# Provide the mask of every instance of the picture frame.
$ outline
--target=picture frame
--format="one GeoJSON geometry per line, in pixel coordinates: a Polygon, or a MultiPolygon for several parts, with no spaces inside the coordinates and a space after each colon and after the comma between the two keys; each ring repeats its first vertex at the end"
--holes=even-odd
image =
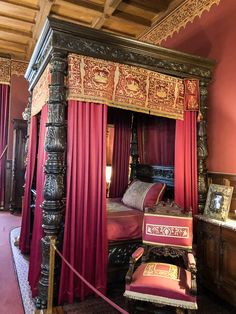
{"type": "Polygon", "coordinates": [[[230,206],[233,192],[233,188],[232,186],[228,186],[215,184],[210,184],[207,196],[207,198],[204,211],[204,216],[206,216],[213,219],[224,221],[227,219],[230,206]]]}

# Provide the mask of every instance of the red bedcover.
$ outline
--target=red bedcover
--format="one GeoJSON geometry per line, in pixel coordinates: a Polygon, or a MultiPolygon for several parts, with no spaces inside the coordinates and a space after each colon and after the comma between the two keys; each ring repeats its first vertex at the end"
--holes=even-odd
{"type": "Polygon", "coordinates": [[[107,199],[107,229],[108,241],[118,241],[122,240],[141,239],[142,235],[143,212],[139,210],[129,207],[125,206],[121,201],[121,199],[107,199]]]}

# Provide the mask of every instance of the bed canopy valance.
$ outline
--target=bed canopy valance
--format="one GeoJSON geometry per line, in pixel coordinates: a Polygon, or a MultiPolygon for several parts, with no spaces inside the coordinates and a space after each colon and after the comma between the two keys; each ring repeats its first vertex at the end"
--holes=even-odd
{"type": "MultiPolygon", "coordinates": [[[[72,100],[87,101],[97,103],[103,103],[109,106],[165,117],[184,120],[184,110],[199,111],[199,91],[198,80],[194,79],[182,79],[135,66],[128,65],[76,54],[68,54],[67,60],[68,64],[68,74],[66,82],[66,100],[72,100]]],[[[48,86],[51,82],[51,77],[50,70],[48,65],[34,88],[32,97],[31,114],[34,115],[38,113],[44,105],[48,102],[49,94],[48,86]]]]}
{"type": "Polygon", "coordinates": [[[38,293],[39,307],[44,307],[47,299],[49,259],[49,235],[57,235],[60,231],[64,213],[65,181],[66,122],[65,115],[66,99],[93,100],[103,100],[106,104],[134,111],[140,111],[177,119],[183,119],[185,108],[193,105],[198,111],[198,105],[202,116],[198,125],[197,144],[198,170],[198,202],[199,212],[203,211],[207,193],[207,171],[206,167],[207,149],[207,88],[211,78],[214,63],[209,60],[159,47],[149,44],[76,25],[49,17],[38,41],[25,76],[29,83],[30,96],[29,107],[33,115],[41,109],[44,104],[48,103],[48,116],[46,126],[45,150],[47,155],[45,166],[45,181],[43,190],[42,215],[42,224],[44,237],[42,239],[42,262],[38,293]],[[197,102],[198,90],[199,85],[200,103],[197,102]],[[167,95],[169,107],[164,105],[167,95]],[[103,90],[96,87],[103,85],[107,87],[103,90]],[[163,101],[161,106],[157,98],[163,101]],[[89,88],[85,89],[87,83],[89,83],[89,88]],[[124,95],[128,89],[130,94],[124,95]],[[109,80],[110,88],[106,85],[109,80]],[[107,80],[110,74],[112,79],[107,80]],[[122,85],[125,79],[126,85],[122,85]],[[101,84],[96,85],[96,81],[101,84]],[[117,96],[117,91],[121,92],[117,96]]]}

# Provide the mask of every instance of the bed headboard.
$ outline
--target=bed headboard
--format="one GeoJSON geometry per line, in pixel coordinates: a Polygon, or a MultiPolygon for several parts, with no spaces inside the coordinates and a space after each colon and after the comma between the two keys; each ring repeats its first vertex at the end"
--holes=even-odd
{"type": "Polygon", "coordinates": [[[166,191],[164,195],[164,198],[168,198],[173,199],[174,197],[174,166],[148,165],[150,164],[139,164],[136,166],[137,171],[136,176],[137,174],[137,179],[147,182],[161,182],[166,184],[166,191]]]}

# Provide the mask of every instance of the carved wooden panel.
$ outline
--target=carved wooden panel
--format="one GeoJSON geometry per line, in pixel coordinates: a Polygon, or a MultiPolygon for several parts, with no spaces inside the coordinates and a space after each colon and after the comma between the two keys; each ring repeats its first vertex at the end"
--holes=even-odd
{"type": "Polygon", "coordinates": [[[210,222],[206,222],[197,220],[197,252],[198,272],[198,276],[200,283],[207,287],[214,293],[236,307],[236,258],[235,260],[236,252],[236,229],[229,229],[223,225],[214,224],[210,222]]]}

